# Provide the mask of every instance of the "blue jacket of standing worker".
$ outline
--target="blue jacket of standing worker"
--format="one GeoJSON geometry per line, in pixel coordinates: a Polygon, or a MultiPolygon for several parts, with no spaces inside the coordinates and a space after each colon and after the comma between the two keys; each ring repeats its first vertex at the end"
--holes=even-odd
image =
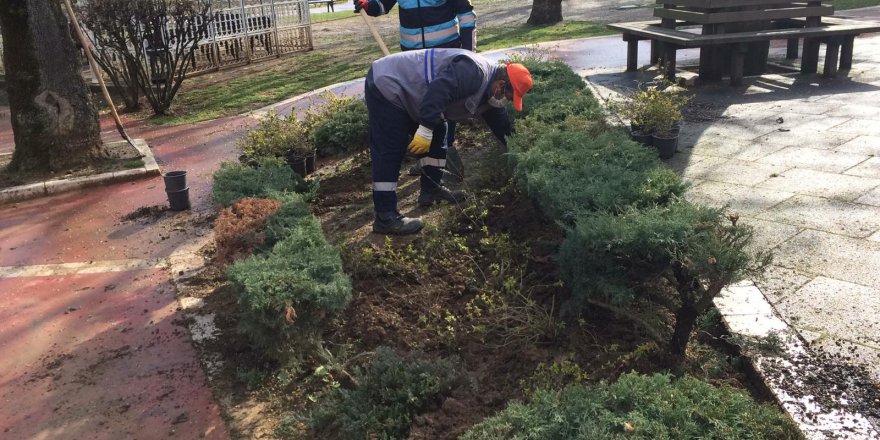
{"type": "Polygon", "coordinates": [[[469,0],[354,0],[356,13],[363,9],[372,17],[388,14],[395,4],[399,4],[400,32],[400,44],[402,51],[429,48],[460,48],[473,51],[475,46],[475,38],[476,16],[469,0]]]}

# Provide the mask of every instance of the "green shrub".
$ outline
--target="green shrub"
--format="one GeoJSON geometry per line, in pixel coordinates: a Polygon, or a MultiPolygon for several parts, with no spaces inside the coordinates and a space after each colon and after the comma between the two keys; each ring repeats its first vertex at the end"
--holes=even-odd
{"type": "Polygon", "coordinates": [[[586,85],[581,77],[571,70],[569,66],[563,62],[559,61],[551,61],[523,60],[522,62],[530,71],[533,81],[533,88],[526,96],[530,94],[542,94],[550,91],[563,90],[569,92],[581,90],[585,89],[586,85]]]}
{"type": "Polygon", "coordinates": [[[559,392],[549,391],[538,392],[528,404],[513,403],[499,414],[475,426],[460,439],[465,440],[585,440],[636,439],[651,440],[726,439],[733,440],[750,439],[761,440],[802,438],[793,423],[777,409],[769,405],[758,405],[745,393],[727,386],[716,387],[696,379],[686,377],[676,380],[667,375],[644,376],[632,373],[623,375],[615,384],[572,385],[559,392]]]}
{"type": "Polygon", "coordinates": [[[561,124],[567,118],[573,116],[585,116],[594,119],[604,119],[604,111],[594,97],[587,91],[574,91],[566,89],[559,89],[537,94],[528,93],[524,98],[522,117],[531,117],[549,123],[561,124]]]}
{"type": "Polygon", "coordinates": [[[285,192],[308,193],[312,194],[317,190],[316,183],[306,181],[299,176],[292,172],[291,168],[281,159],[269,157],[258,158],[254,167],[248,165],[232,163],[221,163],[221,169],[214,173],[213,199],[218,203],[224,206],[228,206],[234,201],[244,197],[261,198],[271,198],[275,194],[285,192]]]}
{"type": "Polygon", "coordinates": [[[227,276],[238,297],[241,310],[241,326],[244,333],[259,347],[275,358],[284,361],[291,359],[297,347],[300,355],[305,347],[318,338],[325,322],[337,316],[349,303],[351,296],[351,282],[342,270],[342,263],[338,251],[326,242],[318,220],[305,208],[302,200],[291,196],[267,223],[267,238],[276,242],[268,252],[239,261],[228,268],[227,276]]]}
{"type": "Polygon", "coordinates": [[[668,308],[675,317],[675,327],[670,344],[674,354],[683,354],[697,318],[712,304],[712,300],[724,287],[745,277],[757,274],[771,261],[764,253],[754,257],[745,250],[752,240],[753,229],[726,217],[721,210],[696,206],[679,199],[667,205],[641,209],[632,208],[618,214],[606,212],[580,213],[574,227],[569,230],[560,251],[560,263],[564,277],[572,289],[575,306],[591,300],[620,307],[628,307],[640,300],[650,299],[668,308]],[[645,286],[655,279],[667,280],[666,284],[645,286]]]}
{"type": "Polygon", "coordinates": [[[320,122],[317,122],[311,133],[311,143],[316,146],[318,155],[323,156],[331,156],[349,152],[364,148],[367,144],[369,124],[369,117],[365,103],[362,99],[336,98],[321,113],[320,122]]]}
{"type": "Polygon", "coordinates": [[[516,174],[519,182],[547,213],[565,224],[572,224],[577,213],[584,211],[605,210],[616,212],[632,206],[650,206],[657,203],[665,203],[673,197],[682,194],[686,186],[674,172],[662,167],[654,153],[631,141],[619,132],[613,131],[597,135],[573,131],[552,130],[536,140],[529,150],[520,153],[514,149],[521,145],[518,140],[511,141],[511,146],[517,161],[516,174]]]}
{"type": "Polygon", "coordinates": [[[317,438],[346,440],[375,439],[403,439],[408,435],[413,418],[440,403],[443,397],[449,395],[453,389],[463,383],[463,377],[449,360],[423,359],[414,354],[404,358],[387,348],[378,348],[374,359],[366,370],[356,371],[357,388],[353,390],[336,389],[312,412],[309,422],[311,429],[318,434],[317,438]]]}

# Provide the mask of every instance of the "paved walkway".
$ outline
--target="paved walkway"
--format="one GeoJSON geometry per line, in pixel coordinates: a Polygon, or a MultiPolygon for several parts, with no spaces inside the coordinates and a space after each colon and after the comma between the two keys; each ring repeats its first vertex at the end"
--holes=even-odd
{"type": "MultiPolygon", "coordinates": [[[[188,169],[194,211],[175,214],[169,212],[125,222],[121,218],[141,207],[166,204],[162,179],[156,178],[87,190],[0,207],[0,357],[0,439],[91,439],[228,438],[228,433],[190,341],[165,264],[192,235],[187,227],[213,209],[209,200],[210,176],[222,160],[236,157],[233,141],[244,119],[231,119],[171,128],[133,127],[131,135],[147,139],[163,169],[188,169]]],[[[104,137],[113,138],[112,130],[104,137]]]]}
{"type": "MultiPolygon", "coordinates": [[[[692,200],[712,206],[728,205],[758,230],[756,247],[772,249],[775,259],[766,279],[757,283],[784,318],[815,346],[868,368],[876,384],[880,381],[880,183],[880,37],[857,38],[852,78],[831,80],[795,75],[768,75],[748,80],[746,85],[735,89],[725,85],[698,88],[695,99],[717,120],[684,124],[678,155],[669,163],[694,185],[688,194],[692,200]]],[[[620,89],[648,79],[645,75],[620,73],[619,69],[586,70],[592,82],[607,90],[620,89]]]]}
{"type": "MultiPolygon", "coordinates": [[[[133,136],[147,138],[163,170],[188,169],[194,210],[188,213],[164,213],[129,222],[121,218],[140,207],[166,204],[160,177],[0,207],[0,377],[0,438],[228,438],[227,432],[198,364],[163,263],[192,237],[186,226],[211,211],[209,177],[222,160],[235,159],[234,141],[249,118],[230,118],[195,125],[166,128],[132,127],[133,136]]],[[[854,79],[829,81],[793,76],[764,76],[741,88],[701,88],[699,97],[719,110],[725,119],[685,126],[683,148],[672,164],[694,183],[693,198],[711,204],[729,204],[760,229],[760,243],[774,247],[778,258],[763,289],[790,321],[821,345],[837,350],[837,342],[860,355],[854,362],[877,363],[880,340],[880,276],[880,171],[876,157],[880,143],[880,116],[877,111],[880,92],[880,38],[860,38],[856,42],[854,79]]],[[[621,72],[627,50],[618,36],[550,44],[555,53],[599,85],[625,84],[641,78],[621,72]]],[[[305,105],[302,99],[275,105],[283,113],[305,105]]],[[[347,94],[361,93],[356,81],[336,89],[347,94]]]]}

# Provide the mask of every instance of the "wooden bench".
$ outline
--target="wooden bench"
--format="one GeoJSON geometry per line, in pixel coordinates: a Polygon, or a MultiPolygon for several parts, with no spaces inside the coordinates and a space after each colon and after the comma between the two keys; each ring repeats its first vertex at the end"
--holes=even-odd
{"type": "Polygon", "coordinates": [[[308,3],[310,6],[315,5],[326,4],[327,10],[328,13],[335,10],[334,6],[335,0],[308,0],[308,3]]]}
{"type": "Polygon", "coordinates": [[[623,39],[628,42],[627,71],[637,70],[638,44],[639,40],[651,40],[651,64],[659,61],[669,79],[675,78],[676,50],[686,48],[700,48],[700,82],[720,80],[724,70],[728,71],[732,85],[741,84],[744,73],[755,74],[762,73],[766,66],[770,40],[788,40],[787,58],[797,59],[800,39],[804,40],[801,73],[817,73],[820,44],[826,44],[826,52],[824,76],[834,77],[839,69],[847,70],[851,68],[854,39],[857,35],[880,31],[880,24],[829,16],[833,13],[833,8],[815,1],[771,0],[657,0],[664,7],[655,9],[654,15],[661,18],[661,22],[651,21],[609,24],[609,28],[623,33],[623,39]]]}

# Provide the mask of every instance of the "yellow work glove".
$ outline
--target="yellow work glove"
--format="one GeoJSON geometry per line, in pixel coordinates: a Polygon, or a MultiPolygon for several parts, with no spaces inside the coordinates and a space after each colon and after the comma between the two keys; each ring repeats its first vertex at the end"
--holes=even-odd
{"type": "Polygon", "coordinates": [[[424,126],[420,125],[408,147],[410,153],[414,155],[423,155],[429,152],[433,136],[433,130],[424,126]]]}

